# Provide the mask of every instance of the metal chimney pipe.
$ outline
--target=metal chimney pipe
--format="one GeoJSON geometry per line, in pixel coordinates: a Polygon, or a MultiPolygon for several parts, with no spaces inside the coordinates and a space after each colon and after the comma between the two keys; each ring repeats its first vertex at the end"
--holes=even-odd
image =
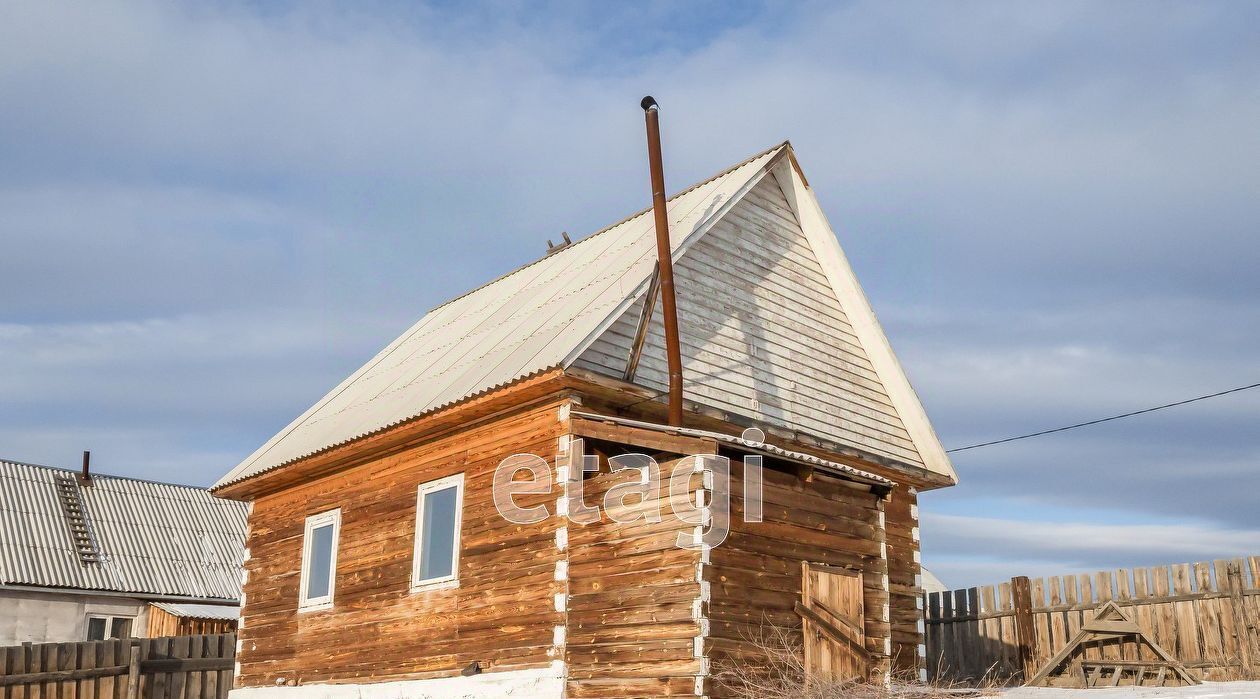
{"type": "Polygon", "coordinates": [[[669,380],[668,425],[673,426],[682,426],[683,414],[682,366],[672,263],[672,248],[670,238],[662,160],[659,121],[659,106],[652,96],[647,96],[640,102],[645,114],[650,175],[659,267],[659,284],[661,296],[669,380]]]}
{"type": "Polygon", "coordinates": [[[90,470],[90,451],[85,450],[83,453],[82,462],[82,472],[80,477],[80,481],[85,484],[90,483],[91,479],[90,470]]]}

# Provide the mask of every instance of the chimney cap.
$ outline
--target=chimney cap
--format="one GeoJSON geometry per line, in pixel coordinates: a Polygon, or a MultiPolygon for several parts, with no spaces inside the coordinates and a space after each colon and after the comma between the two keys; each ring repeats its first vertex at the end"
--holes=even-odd
{"type": "Polygon", "coordinates": [[[641,106],[645,111],[649,111],[653,109],[659,110],[659,106],[656,100],[650,95],[643,97],[641,102],[641,106]]]}

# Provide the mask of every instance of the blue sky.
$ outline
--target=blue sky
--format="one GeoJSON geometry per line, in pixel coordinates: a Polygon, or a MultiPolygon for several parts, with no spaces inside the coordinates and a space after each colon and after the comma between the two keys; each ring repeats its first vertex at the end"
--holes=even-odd
{"type": "MultiPolygon", "coordinates": [[[[581,236],[646,205],[640,96],[653,93],[664,106],[667,179],[675,189],[789,137],[946,446],[956,446],[1134,409],[1260,380],[1260,239],[1260,5],[1239,3],[653,3],[645,4],[288,3],[75,5],[51,2],[0,6],[0,449],[4,458],[71,466],[86,447],[104,472],[200,484],[211,482],[435,304],[538,255],[562,230],[581,236]]],[[[1260,395],[1260,390],[1126,421],[957,455],[961,487],[923,496],[924,561],[951,585],[993,582],[1009,577],[1260,553],[1260,395]]]]}

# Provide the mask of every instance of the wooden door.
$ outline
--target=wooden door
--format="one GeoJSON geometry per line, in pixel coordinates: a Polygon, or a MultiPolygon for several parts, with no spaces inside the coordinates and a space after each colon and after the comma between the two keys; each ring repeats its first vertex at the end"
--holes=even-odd
{"type": "Polygon", "coordinates": [[[862,576],[859,572],[820,564],[802,563],[802,602],[796,608],[803,620],[805,667],[808,677],[839,681],[865,679],[869,676],[871,657],[865,647],[862,576]]]}

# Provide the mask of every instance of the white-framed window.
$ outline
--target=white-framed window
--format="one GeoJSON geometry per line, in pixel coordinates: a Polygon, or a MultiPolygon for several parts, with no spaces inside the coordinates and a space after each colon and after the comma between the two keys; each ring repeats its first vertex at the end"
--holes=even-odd
{"type": "Polygon", "coordinates": [[[458,585],[459,557],[464,477],[462,473],[422,484],[418,488],[416,527],[412,579],[412,590],[458,585]]]}
{"type": "Polygon", "coordinates": [[[339,508],[307,517],[304,530],[299,605],[299,611],[312,611],[332,607],[336,581],[336,566],[341,515],[339,508]]]}
{"type": "Polygon", "coordinates": [[[96,641],[112,639],[123,639],[130,638],[132,634],[133,617],[116,616],[92,614],[87,617],[87,626],[86,641],[96,641]]]}

